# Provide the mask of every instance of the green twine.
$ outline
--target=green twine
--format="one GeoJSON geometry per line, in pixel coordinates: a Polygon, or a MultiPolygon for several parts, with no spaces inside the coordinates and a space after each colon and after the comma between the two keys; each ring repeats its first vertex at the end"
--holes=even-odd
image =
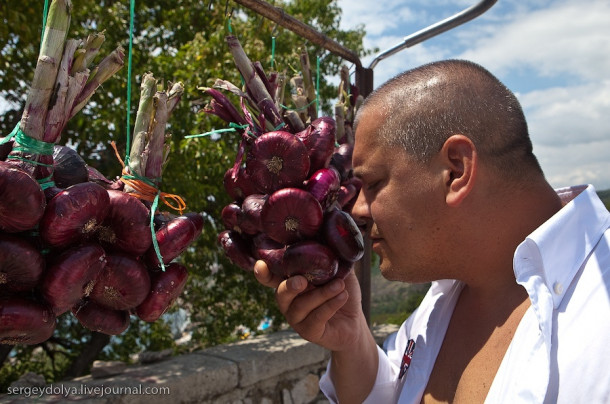
{"type": "Polygon", "coordinates": [[[49,5],[49,1],[47,0],[45,0],[43,11],[42,27],[41,36],[41,48],[44,37],[44,33],[46,28],[47,17],[49,5]]]}
{"type": "MultiPolygon", "coordinates": [[[[129,35],[128,57],[127,80],[127,100],[126,123],[126,156],[124,162],[127,167],[130,161],[130,151],[131,141],[130,130],[131,92],[132,65],[133,43],[134,22],[135,8],[135,0],[130,0],[130,12],[129,35]]],[[[160,194],[160,190],[159,189],[151,207],[151,215],[150,226],[154,250],[161,265],[162,270],[165,271],[165,267],[163,263],[163,259],[157,242],[154,226],[154,214],[158,207],[158,202],[160,194]]],[[[157,187],[150,179],[131,174],[123,176],[127,179],[136,179],[144,182],[156,188],[157,187]]]]}
{"type": "Polygon", "coordinates": [[[227,20],[227,28],[229,33],[232,34],[233,32],[231,24],[231,17],[228,17],[227,20]]]}
{"type": "Polygon", "coordinates": [[[53,155],[54,147],[54,143],[45,142],[31,137],[25,134],[21,129],[18,123],[14,130],[0,142],[2,144],[6,143],[14,138],[18,145],[13,147],[13,150],[16,151],[41,155],[53,155]]]}
{"type": "Polygon", "coordinates": [[[227,132],[233,132],[238,131],[234,128],[225,128],[223,129],[219,129],[199,134],[194,135],[190,135],[184,136],[185,139],[192,138],[204,137],[209,136],[215,134],[227,132]]]}
{"type": "Polygon", "coordinates": [[[152,240],[153,246],[160,264],[162,271],[165,271],[165,266],[161,255],[159,246],[156,237],[154,230],[154,213],[158,207],[158,204],[160,196],[160,191],[158,191],[153,201],[151,208],[150,222],[150,226],[152,234],[152,240]]]}
{"type": "Polygon", "coordinates": [[[125,165],[128,166],[129,164],[129,159],[131,142],[130,137],[130,121],[131,99],[131,88],[132,66],[133,33],[134,29],[135,0],[130,0],[130,15],[129,34],[128,57],[127,82],[127,100],[126,123],[126,134],[127,132],[126,150],[125,165]]]}
{"type": "Polygon", "coordinates": [[[274,36],[272,36],[272,43],[271,58],[271,62],[270,64],[272,70],[274,66],[274,61],[276,42],[276,37],[274,36]]]}
{"type": "MultiPolygon", "coordinates": [[[[45,142],[31,137],[25,134],[20,127],[20,123],[18,123],[10,134],[0,141],[0,145],[6,143],[14,139],[16,143],[12,149],[14,151],[31,154],[44,155],[53,155],[54,149],[54,143],[45,142]]],[[[6,159],[23,161],[31,164],[45,167],[52,168],[53,164],[48,164],[18,156],[10,155],[6,159]]],[[[50,176],[37,180],[43,190],[55,186],[51,173],[50,176]]]]}
{"type": "Polygon", "coordinates": [[[249,127],[249,125],[240,125],[233,122],[232,122],[230,123],[229,124],[229,128],[218,129],[207,132],[201,134],[184,136],[184,138],[194,138],[210,136],[210,135],[228,132],[237,132],[237,129],[245,129],[249,127]]]}
{"type": "Polygon", "coordinates": [[[319,55],[316,59],[316,100],[315,98],[316,106],[316,112],[319,112],[319,93],[320,73],[320,60],[319,55]]]}

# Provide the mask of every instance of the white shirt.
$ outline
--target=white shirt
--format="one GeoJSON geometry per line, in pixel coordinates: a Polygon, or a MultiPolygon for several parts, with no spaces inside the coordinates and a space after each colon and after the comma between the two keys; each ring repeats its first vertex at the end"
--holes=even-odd
{"type": "MultiPolygon", "coordinates": [[[[546,403],[587,404],[610,403],[610,214],[596,194],[593,185],[558,189],[557,193],[566,204],[561,210],[526,238],[517,248],[514,255],[515,281],[527,290],[531,304],[520,322],[487,395],[485,403],[546,403]]],[[[375,385],[364,403],[420,403],[463,284],[453,279],[433,282],[419,308],[403,323],[397,334],[387,341],[387,354],[379,347],[379,365],[375,385]],[[412,359],[406,374],[398,380],[399,368],[409,339],[416,341],[412,359]]],[[[335,391],[327,372],[320,381],[320,388],[332,402],[336,402],[335,391]]]]}

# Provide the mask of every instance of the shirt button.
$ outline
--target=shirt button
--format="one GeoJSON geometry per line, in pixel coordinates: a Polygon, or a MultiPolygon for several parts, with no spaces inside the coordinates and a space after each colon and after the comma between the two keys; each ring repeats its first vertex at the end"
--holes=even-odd
{"type": "Polygon", "coordinates": [[[559,282],[555,282],[553,286],[553,289],[555,293],[559,295],[563,293],[563,285],[559,282]]]}

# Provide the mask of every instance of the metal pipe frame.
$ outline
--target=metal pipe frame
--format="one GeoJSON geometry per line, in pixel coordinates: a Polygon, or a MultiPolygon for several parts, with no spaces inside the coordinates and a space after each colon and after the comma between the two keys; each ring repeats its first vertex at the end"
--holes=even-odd
{"type": "Polygon", "coordinates": [[[281,8],[272,5],[262,0],[233,0],[236,2],[290,30],[300,36],[344,59],[353,63],[358,67],[362,66],[359,56],[351,50],[345,47],[334,40],[319,32],[312,27],[289,15],[281,8]]]}
{"type": "Polygon", "coordinates": [[[473,19],[485,12],[495,4],[498,0],[483,0],[478,3],[452,16],[405,37],[401,43],[378,54],[368,67],[373,70],[377,64],[382,60],[418,43],[422,42],[444,32],[473,19]]]}

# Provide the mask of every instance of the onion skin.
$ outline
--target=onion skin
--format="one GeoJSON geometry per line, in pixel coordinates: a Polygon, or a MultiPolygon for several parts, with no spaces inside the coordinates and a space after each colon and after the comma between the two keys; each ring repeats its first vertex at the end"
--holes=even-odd
{"type": "Polygon", "coordinates": [[[28,345],[37,344],[45,341],[51,337],[54,331],[56,324],[56,318],[50,309],[43,304],[24,298],[15,296],[0,299],[0,344],[15,345],[28,345]]]}
{"type": "Polygon", "coordinates": [[[262,233],[253,238],[253,254],[256,259],[263,260],[267,265],[269,269],[272,273],[282,277],[286,276],[282,265],[284,253],[286,249],[285,245],[277,242],[270,238],[266,234],[262,233]]]}
{"type": "Polygon", "coordinates": [[[82,326],[92,331],[103,333],[109,335],[118,335],[125,331],[129,326],[130,320],[129,312],[125,310],[115,310],[104,307],[92,301],[87,301],[72,308],[72,312],[82,326]]]}
{"type": "Polygon", "coordinates": [[[188,271],[184,266],[178,263],[172,263],[167,266],[166,271],[155,271],[151,276],[151,290],[145,299],[136,309],[136,315],[141,319],[148,322],[153,322],[159,319],[169,308],[185,287],[188,276],[188,271]]]}
{"type": "Polygon", "coordinates": [[[9,163],[0,161],[0,230],[8,233],[24,231],[34,228],[38,223],[42,217],[45,211],[46,203],[45,195],[39,183],[24,171],[9,163]]]}
{"type": "Polygon", "coordinates": [[[228,258],[234,264],[248,272],[252,272],[255,264],[255,258],[250,254],[251,248],[248,240],[240,235],[238,232],[231,230],[225,230],[218,234],[217,240],[228,258]]]}
{"type": "Polygon", "coordinates": [[[38,284],[44,269],[44,259],[38,250],[31,244],[23,238],[6,234],[0,234],[0,294],[7,290],[15,292],[26,291],[33,289],[38,284]]]}
{"type": "Polygon", "coordinates": [[[41,285],[41,294],[51,307],[57,317],[69,310],[83,298],[90,293],[96,280],[107,263],[104,249],[96,243],[89,243],[84,245],[71,248],[65,251],[48,267],[41,285]]]}
{"type": "Polygon", "coordinates": [[[303,142],[296,136],[288,132],[280,131],[272,131],[259,136],[254,142],[246,159],[246,172],[260,194],[269,194],[282,188],[299,187],[307,177],[310,167],[310,161],[307,148],[303,142]]]}
{"type": "Polygon", "coordinates": [[[149,292],[151,283],[150,276],[145,266],[140,262],[130,256],[123,254],[109,254],[107,257],[107,264],[97,278],[94,286],[89,296],[89,299],[105,307],[116,310],[127,310],[136,307],[145,299],[149,292]]]}
{"type": "Polygon", "coordinates": [[[338,261],[335,255],[331,249],[313,240],[307,240],[290,245],[287,247],[283,257],[283,264],[285,271],[285,276],[289,277],[297,275],[302,275],[314,286],[322,285],[333,279],[338,269],[338,261]]]}
{"type": "Polygon", "coordinates": [[[53,155],[53,180],[58,188],[65,188],[79,183],[88,182],[89,176],[86,163],[78,153],[69,147],[60,145],[55,145],[53,155]]]}
{"type": "Polygon", "coordinates": [[[304,189],[312,194],[318,201],[324,210],[327,210],[337,199],[338,193],[341,186],[340,181],[340,176],[337,170],[331,166],[327,168],[323,168],[315,172],[308,180],[305,185],[304,189]]]}
{"type": "Polygon", "coordinates": [[[146,252],[152,243],[152,236],[150,226],[150,213],[148,209],[139,199],[121,191],[113,190],[108,190],[109,200],[109,211],[102,226],[99,230],[98,237],[103,242],[105,247],[115,251],[121,251],[138,256],[146,252]]]}
{"type": "Polygon", "coordinates": [[[329,117],[321,117],[316,119],[304,130],[296,134],[303,142],[307,148],[310,159],[310,166],[309,175],[322,168],[328,167],[331,159],[334,152],[335,144],[336,124],[334,119],[329,117]]]}
{"type": "Polygon", "coordinates": [[[313,195],[304,190],[296,188],[283,188],[270,195],[262,210],[261,214],[262,226],[265,233],[271,238],[279,243],[290,244],[303,239],[315,236],[322,223],[323,217],[322,207],[313,195]]]}
{"type": "Polygon", "coordinates": [[[40,232],[44,241],[53,247],[65,247],[94,235],[98,227],[104,220],[108,213],[110,200],[106,189],[94,183],[87,182],[74,185],[57,194],[49,203],[40,223],[40,232]]]}
{"type": "Polygon", "coordinates": [[[0,145],[0,161],[5,161],[7,157],[10,153],[12,150],[14,142],[12,140],[5,143],[1,144],[0,145]]]}
{"type": "Polygon", "coordinates": [[[352,262],[344,261],[340,259],[338,265],[337,273],[335,274],[335,278],[341,279],[345,279],[353,269],[353,264],[352,262]]]}
{"type": "Polygon", "coordinates": [[[263,231],[261,215],[263,208],[268,198],[268,195],[258,194],[252,194],[245,198],[242,204],[241,208],[243,215],[241,227],[245,234],[255,235],[263,231]]]}
{"type": "Polygon", "coordinates": [[[231,203],[223,208],[221,212],[221,219],[225,228],[225,229],[237,231],[239,233],[243,233],[240,224],[243,219],[243,213],[240,206],[236,203],[231,203]]]}
{"type": "Polygon", "coordinates": [[[327,213],[325,217],[321,232],[327,245],[335,252],[340,259],[350,262],[354,262],[362,258],[364,251],[364,244],[363,237],[357,225],[349,213],[336,208],[327,213]]]}
{"type": "MultiPolygon", "coordinates": [[[[164,264],[169,264],[173,259],[177,257],[193,242],[197,239],[203,230],[204,220],[202,215],[198,213],[190,212],[173,219],[156,232],[156,238],[164,264]]],[[[145,260],[150,269],[156,269],[160,264],[156,253],[152,245],[145,254],[145,260]]]]}
{"type": "Polygon", "coordinates": [[[227,194],[237,201],[242,201],[249,195],[257,193],[256,189],[243,167],[240,167],[234,177],[233,174],[233,168],[229,169],[224,175],[223,184],[227,194]]]}
{"type": "Polygon", "coordinates": [[[335,149],[335,151],[332,156],[329,164],[337,169],[340,174],[342,182],[346,181],[349,177],[352,171],[352,165],[353,145],[347,144],[349,143],[344,143],[335,149]]]}
{"type": "Polygon", "coordinates": [[[106,189],[113,189],[122,191],[124,188],[124,183],[118,179],[114,181],[110,180],[93,167],[87,165],[86,167],[88,174],[89,182],[93,182],[101,186],[106,189]]]}

